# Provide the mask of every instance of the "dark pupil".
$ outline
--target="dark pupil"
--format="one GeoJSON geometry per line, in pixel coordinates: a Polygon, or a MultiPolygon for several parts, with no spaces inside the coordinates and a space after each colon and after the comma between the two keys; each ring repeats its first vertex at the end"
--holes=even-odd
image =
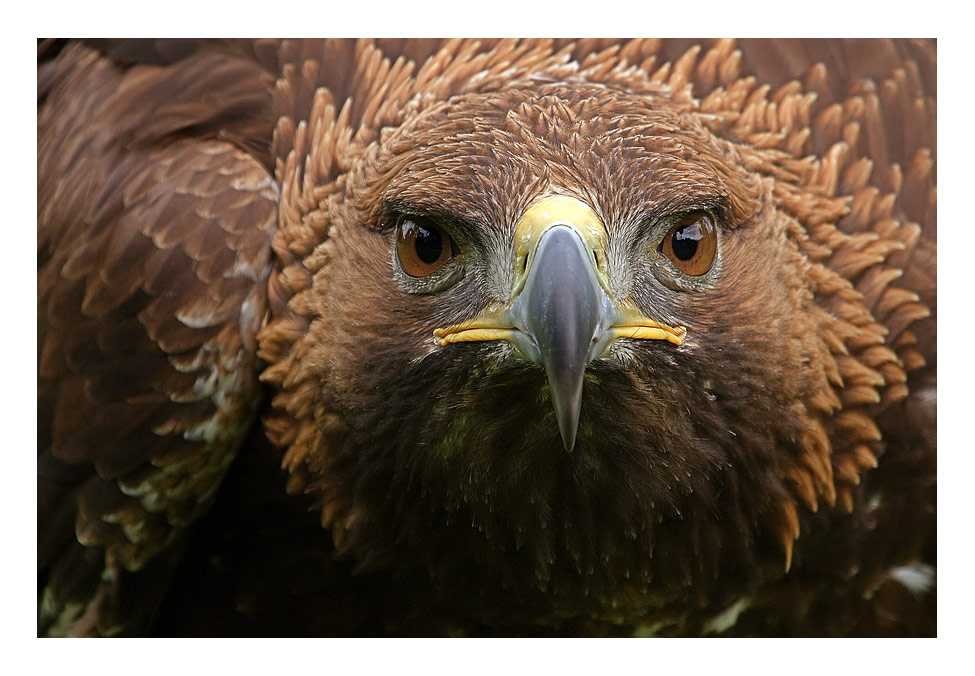
{"type": "Polygon", "coordinates": [[[437,261],[440,257],[443,251],[443,241],[441,235],[437,230],[425,228],[421,226],[416,226],[415,250],[418,257],[424,263],[431,264],[437,261]]]}
{"type": "Polygon", "coordinates": [[[681,260],[685,261],[691,259],[697,251],[699,241],[702,237],[701,227],[696,223],[679,228],[674,233],[672,244],[674,254],[681,260]]]}

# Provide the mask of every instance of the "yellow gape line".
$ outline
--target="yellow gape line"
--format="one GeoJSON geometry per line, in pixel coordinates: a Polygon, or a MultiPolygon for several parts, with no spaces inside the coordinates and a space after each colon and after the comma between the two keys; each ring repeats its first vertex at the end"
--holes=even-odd
{"type": "Polygon", "coordinates": [[[619,338],[664,340],[679,346],[683,343],[683,338],[686,334],[686,328],[682,326],[672,327],[660,324],[656,326],[642,325],[635,326],[621,325],[615,325],[608,330],[611,337],[610,342],[619,338]]]}
{"type": "Polygon", "coordinates": [[[435,340],[439,345],[444,346],[452,343],[463,342],[503,340],[510,340],[514,330],[509,328],[478,328],[478,327],[463,329],[456,327],[452,327],[445,329],[435,329],[434,334],[435,340]]]}

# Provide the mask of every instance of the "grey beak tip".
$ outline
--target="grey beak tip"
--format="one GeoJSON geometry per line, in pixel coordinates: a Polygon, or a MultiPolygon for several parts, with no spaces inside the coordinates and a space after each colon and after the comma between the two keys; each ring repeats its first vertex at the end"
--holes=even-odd
{"type": "Polygon", "coordinates": [[[564,430],[560,429],[560,431],[564,447],[567,452],[571,452],[574,448],[576,432],[574,427],[569,430],[564,430]]]}
{"type": "Polygon", "coordinates": [[[577,382],[565,382],[550,374],[549,379],[550,391],[554,407],[559,430],[565,449],[570,452],[574,447],[577,435],[581,410],[582,388],[582,381],[581,376],[577,382]]]}

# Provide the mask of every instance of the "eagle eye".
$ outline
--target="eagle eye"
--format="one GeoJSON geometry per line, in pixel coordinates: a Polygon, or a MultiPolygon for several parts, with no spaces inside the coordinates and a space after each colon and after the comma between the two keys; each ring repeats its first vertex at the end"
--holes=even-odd
{"type": "Polygon", "coordinates": [[[444,229],[427,217],[410,215],[402,217],[397,228],[397,257],[404,272],[411,277],[422,278],[433,274],[458,253],[456,244],[444,229]]]}
{"type": "Polygon", "coordinates": [[[711,216],[705,212],[695,211],[681,218],[668,232],[658,247],[658,251],[668,258],[678,270],[689,276],[700,276],[706,274],[712,267],[717,251],[717,229],[711,216]]]}

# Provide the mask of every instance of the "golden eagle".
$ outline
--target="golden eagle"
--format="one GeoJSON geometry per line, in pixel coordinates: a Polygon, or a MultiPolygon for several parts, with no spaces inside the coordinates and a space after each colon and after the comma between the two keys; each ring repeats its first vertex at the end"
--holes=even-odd
{"type": "Polygon", "coordinates": [[[936,44],[925,40],[51,40],[38,43],[38,631],[39,635],[934,635],[935,629],[936,326],[936,44]]]}

